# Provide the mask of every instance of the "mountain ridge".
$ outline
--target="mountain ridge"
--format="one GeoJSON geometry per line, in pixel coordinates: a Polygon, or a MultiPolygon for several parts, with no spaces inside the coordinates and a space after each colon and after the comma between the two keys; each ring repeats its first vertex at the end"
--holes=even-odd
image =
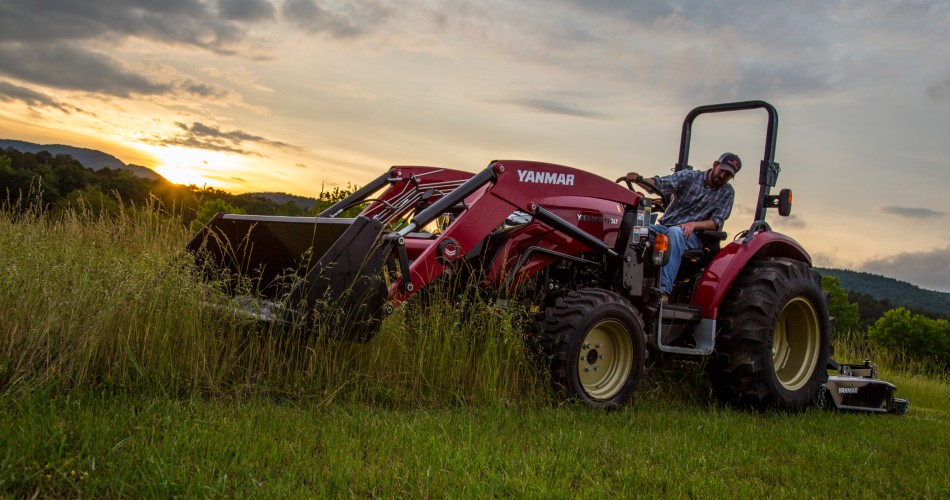
{"type": "Polygon", "coordinates": [[[0,139],[0,151],[10,148],[26,153],[37,153],[45,151],[55,156],[62,154],[66,154],[78,161],[85,167],[94,170],[99,170],[104,168],[126,170],[139,177],[152,180],[162,177],[149,168],[137,165],[126,164],[114,156],[98,150],[61,144],[40,144],[12,139],[0,139]]]}
{"type": "Polygon", "coordinates": [[[839,278],[841,287],[847,291],[862,293],[876,299],[889,302],[894,305],[913,310],[921,310],[930,312],[943,317],[950,316],[950,293],[923,289],[911,283],[880,275],[847,269],[815,268],[818,273],[825,276],[833,276],[839,278]]]}
{"type": "Polygon", "coordinates": [[[247,194],[264,198],[278,205],[291,202],[308,211],[319,202],[318,198],[297,195],[281,192],[252,192],[247,194]]]}

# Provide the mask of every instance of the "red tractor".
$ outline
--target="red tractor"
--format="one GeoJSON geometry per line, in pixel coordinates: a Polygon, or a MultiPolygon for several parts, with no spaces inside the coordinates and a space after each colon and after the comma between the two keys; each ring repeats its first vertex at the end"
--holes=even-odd
{"type": "Polygon", "coordinates": [[[198,261],[242,278],[240,304],[262,320],[305,330],[328,316],[331,307],[344,317],[339,330],[343,339],[369,341],[388,312],[418,293],[449,285],[468,285],[504,304],[523,303],[538,319],[530,340],[547,361],[553,381],[565,396],[595,407],[614,407],[630,400],[643,374],[648,350],[684,356],[707,356],[708,376],[719,398],[736,406],[762,409],[799,410],[817,403],[831,355],[829,304],[807,252],[794,239],[771,230],[765,219],[769,208],[788,216],[792,200],[789,190],[771,196],[780,170],[774,159],[777,125],[776,109],[762,100],[697,107],[684,120],[677,170],[687,169],[693,119],[705,113],[760,109],[769,113],[764,156],[760,164],[758,204],[752,224],[720,249],[726,233],[706,232],[704,249],[687,252],[669,303],[662,303],[658,289],[660,270],[666,256],[660,239],[651,240],[648,227],[664,201],[582,170],[547,163],[498,160],[476,174],[442,168],[397,166],[314,218],[218,214],[189,244],[198,261]],[[356,218],[340,217],[346,209],[365,206],[356,218]]]}

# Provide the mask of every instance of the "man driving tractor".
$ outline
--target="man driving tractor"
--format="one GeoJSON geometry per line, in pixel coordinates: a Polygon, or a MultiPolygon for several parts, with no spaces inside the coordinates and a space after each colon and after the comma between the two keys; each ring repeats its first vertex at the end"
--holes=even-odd
{"type": "Polygon", "coordinates": [[[664,197],[671,197],[671,201],[659,223],[649,227],[652,233],[666,234],[669,239],[670,261],[662,270],[661,281],[662,302],[667,303],[685,250],[702,248],[702,242],[695,231],[721,231],[725,221],[730,216],[735,196],[733,187],[729,183],[741,168],[741,161],[736,154],[725,152],[713,163],[712,168],[705,171],[683,170],[664,177],[656,176],[651,179],[645,179],[635,171],[626,175],[626,181],[649,185],[664,197]]]}

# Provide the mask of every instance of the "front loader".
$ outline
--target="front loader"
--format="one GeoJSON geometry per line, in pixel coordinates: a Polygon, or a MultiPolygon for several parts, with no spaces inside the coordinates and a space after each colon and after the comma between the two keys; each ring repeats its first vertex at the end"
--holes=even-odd
{"type": "Polygon", "coordinates": [[[223,276],[240,309],[262,320],[307,332],[332,319],[335,333],[345,340],[369,341],[387,313],[422,291],[460,282],[504,304],[521,304],[536,315],[536,326],[529,340],[546,361],[554,383],[565,396],[595,407],[615,407],[630,400],[643,374],[648,351],[688,357],[709,357],[708,374],[718,397],[734,406],[795,411],[818,403],[831,353],[828,298],[806,252],[794,239],[773,231],[765,220],[769,208],[788,216],[792,199],[789,190],[771,196],[780,169],[774,159],[777,125],[776,109],[761,100],[698,107],[685,120],[676,170],[687,169],[692,120],[706,113],[762,109],[769,114],[764,156],[760,164],[758,206],[750,227],[720,249],[725,233],[704,234],[705,249],[687,253],[670,304],[662,303],[657,286],[666,255],[661,242],[648,228],[665,201],[585,171],[555,164],[498,159],[476,174],[439,167],[397,166],[315,217],[283,217],[218,214],[187,244],[202,269],[217,280],[223,276]],[[356,218],[342,218],[345,209],[364,206],[356,218]]]}

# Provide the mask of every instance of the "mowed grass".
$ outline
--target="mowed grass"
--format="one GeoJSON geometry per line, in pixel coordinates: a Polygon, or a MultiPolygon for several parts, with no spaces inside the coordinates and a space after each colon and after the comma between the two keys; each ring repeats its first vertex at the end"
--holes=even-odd
{"type": "MultiPolygon", "coordinates": [[[[574,497],[583,495],[816,497],[825,495],[950,497],[950,379],[900,364],[886,353],[871,353],[882,366],[882,377],[898,385],[898,395],[912,400],[906,417],[814,411],[788,415],[734,411],[713,402],[699,363],[664,363],[650,368],[634,403],[616,412],[600,412],[558,402],[524,346],[524,317],[488,306],[461,312],[446,303],[396,311],[373,342],[352,344],[265,330],[222,311],[216,287],[199,284],[182,248],[189,235],[178,223],[149,209],[129,210],[115,220],[81,214],[0,216],[0,495],[23,496],[446,496],[574,497]]],[[[837,346],[840,360],[861,361],[867,349],[850,343],[837,346]]]]}
{"type": "Polygon", "coordinates": [[[115,397],[87,394],[80,396],[1,398],[7,416],[0,427],[0,490],[13,495],[88,496],[377,496],[488,496],[569,497],[584,496],[821,497],[833,492],[852,497],[947,497],[950,492],[950,430],[945,400],[940,410],[925,399],[915,401],[910,415],[904,417],[813,411],[793,415],[740,412],[705,404],[642,399],[620,411],[607,413],[578,407],[485,405],[411,410],[394,410],[356,405],[325,406],[300,401],[179,399],[126,395],[115,397]]]}

